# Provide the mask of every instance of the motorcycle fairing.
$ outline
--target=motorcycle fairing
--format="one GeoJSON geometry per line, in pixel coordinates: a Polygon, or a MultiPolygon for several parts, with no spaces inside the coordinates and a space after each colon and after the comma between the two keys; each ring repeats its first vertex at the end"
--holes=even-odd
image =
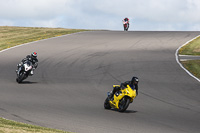
{"type": "MultiPolygon", "coordinates": [[[[134,98],[136,97],[136,92],[135,88],[134,90],[128,85],[127,84],[127,88],[119,90],[121,91],[118,96],[115,94],[114,93],[114,97],[113,101],[109,101],[112,108],[116,108],[119,109],[119,103],[122,98],[126,96],[129,97],[130,97],[131,100],[129,101],[132,103],[134,98]]],[[[114,85],[113,86],[114,88],[114,85]]]]}

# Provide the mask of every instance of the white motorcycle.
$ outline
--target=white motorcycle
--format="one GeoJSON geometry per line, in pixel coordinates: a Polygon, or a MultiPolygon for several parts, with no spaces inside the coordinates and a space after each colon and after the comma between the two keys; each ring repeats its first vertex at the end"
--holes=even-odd
{"type": "Polygon", "coordinates": [[[21,66],[20,65],[17,71],[17,76],[16,80],[19,84],[20,83],[30,75],[32,75],[33,69],[33,67],[32,62],[31,62],[29,60],[25,61],[21,66]]]}

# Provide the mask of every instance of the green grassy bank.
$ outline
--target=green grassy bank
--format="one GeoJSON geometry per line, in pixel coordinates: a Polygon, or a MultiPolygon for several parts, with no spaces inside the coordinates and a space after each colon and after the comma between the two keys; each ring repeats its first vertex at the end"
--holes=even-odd
{"type": "MultiPolygon", "coordinates": [[[[179,54],[182,55],[189,55],[200,56],[200,37],[197,38],[190,42],[186,45],[182,47],[179,51],[179,54]]],[[[186,61],[181,61],[181,62],[185,68],[189,71],[195,76],[200,79],[200,60],[190,60],[186,61]]]]}
{"type": "Polygon", "coordinates": [[[179,54],[184,55],[195,55],[200,56],[200,37],[197,38],[190,42],[186,45],[182,47],[179,51],[179,54]]]}
{"type": "Polygon", "coordinates": [[[61,36],[62,35],[69,34],[77,32],[85,31],[87,30],[72,29],[54,28],[44,28],[26,27],[16,27],[0,26],[0,50],[2,50],[11,47],[21,44],[22,44],[34,41],[45,39],[53,37],[61,36]]]}
{"type": "Polygon", "coordinates": [[[27,124],[17,122],[0,118],[0,133],[68,133],[70,132],[66,132],[59,130],[53,129],[41,127],[39,126],[35,126],[27,124]]]}
{"type": "Polygon", "coordinates": [[[200,79],[200,60],[190,60],[186,61],[183,61],[181,62],[186,69],[190,71],[193,75],[200,79]]]}

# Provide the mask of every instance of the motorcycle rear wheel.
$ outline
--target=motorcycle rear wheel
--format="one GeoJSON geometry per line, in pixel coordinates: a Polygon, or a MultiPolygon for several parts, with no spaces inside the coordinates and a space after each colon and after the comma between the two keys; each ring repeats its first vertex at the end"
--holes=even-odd
{"type": "Polygon", "coordinates": [[[119,112],[123,112],[128,108],[130,101],[130,99],[126,97],[122,98],[122,99],[119,103],[119,112]]]}

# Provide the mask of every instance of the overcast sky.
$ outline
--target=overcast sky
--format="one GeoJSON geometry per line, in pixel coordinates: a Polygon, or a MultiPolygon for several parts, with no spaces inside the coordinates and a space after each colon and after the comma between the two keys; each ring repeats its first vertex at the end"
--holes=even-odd
{"type": "Polygon", "coordinates": [[[200,0],[0,0],[0,26],[11,26],[46,27],[60,27],[65,28],[88,29],[98,29],[119,30],[123,30],[122,23],[122,19],[126,17],[130,18],[130,30],[134,30],[169,31],[200,31],[200,0]]]}

